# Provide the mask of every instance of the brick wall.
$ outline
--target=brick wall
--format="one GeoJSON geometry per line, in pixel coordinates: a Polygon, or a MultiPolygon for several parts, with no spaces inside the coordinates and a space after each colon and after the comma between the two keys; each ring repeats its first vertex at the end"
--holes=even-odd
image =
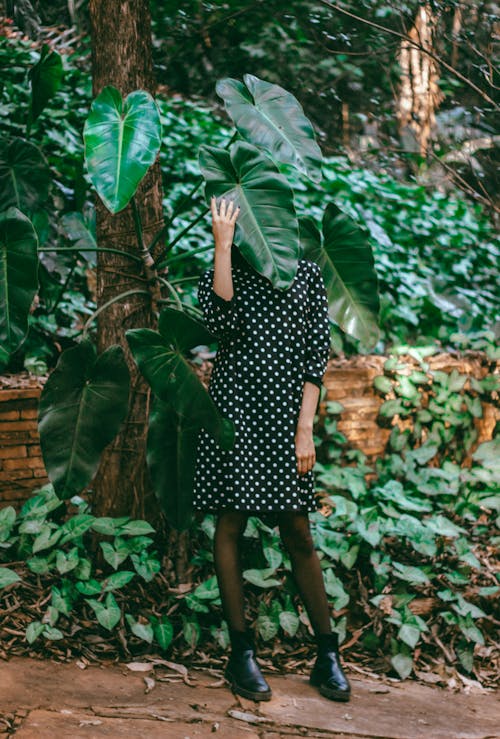
{"type": "Polygon", "coordinates": [[[19,375],[6,375],[0,378],[0,503],[18,506],[29,496],[32,490],[48,481],[41,454],[37,425],[38,401],[45,378],[35,378],[23,373],[19,375]]]}
{"type": "MultiPolygon", "coordinates": [[[[32,490],[48,481],[42,460],[37,427],[38,400],[46,378],[21,374],[0,377],[0,504],[11,504],[17,507],[29,496],[32,490]]],[[[364,451],[371,459],[383,453],[390,431],[377,425],[378,411],[383,399],[373,391],[372,383],[375,376],[383,373],[384,357],[373,355],[331,360],[325,378],[326,394],[320,406],[320,414],[326,413],[326,401],[333,400],[340,402],[344,408],[338,426],[339,431],[347,437],[351,445],[364,451]]],[[[446,354],[433,355],[428,360],[431,369],[449,372],[455,368],[458,372],[478,378],[483,378],[488,371],[484,356],[478,353],[473,356],[456,358],[446,354]]],[[[479,437],[477,443],[490,439],[496,422],[500,419],[499,409],[492,405],[483,404],[483,419],[475,419],[479,437]]],[[[210,363],[205,361],[200,373],[204,382],[209,378],[210,363]]],[[[404,357],[403,362],[414,362],[410,357],[404,357]]]]}

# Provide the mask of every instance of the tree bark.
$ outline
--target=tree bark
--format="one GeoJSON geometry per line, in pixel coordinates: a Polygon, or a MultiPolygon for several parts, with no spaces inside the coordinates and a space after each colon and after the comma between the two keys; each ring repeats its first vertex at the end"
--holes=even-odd
{"type": "MultiPolygon", "coordinates": [[[[140,327],[156,328],[156,320],[150,296],[132,295],[107,307],[98,317],[97,349],[100,353],[112,344],[120,344],[124,350],[131,377],[129,412],[117,437],[106,449],[92,487],[93,512],[97,515],[130,515],[134,517],[152,517],[157,509],[146,465],[146,441],[150,394],[149,386],[139,373],[129,350],[125,335],[127,329],[140,327]]],[[[91,26],[93,92],[95,96],[107,85],[114,85],[124,96],[136,89],[144,89],[153,94],[155,90],[152,61],[150,12],[148,0],[90,0],[89,11],[91,26]]],[[[148,289],[143,265],[126,257],[126,253],[139,254],[130,205],[118,214],[112,216],[96,195],[97,239],[99,246],[121,250],[125,255],[99,253],[97,263],[97,306],[101,305],[120,293],[133,289],[148,289]]],[[[150,245],[153,235],[163,226],[161,173],[158,160],[145,177],[135,196],[142,220],[145,244],[150,245]]]]}
{"type": "Polygon", "coordinates": [[[436,21],[429,4],[419,6],[413,27],[408,34],[409,40],[402,41],[399,54],[399,62],[401,70],[401,78],[397,111],[400,135],[404,148],[409,151],[414,151],[425,157],[427,153],[435,125],[435,110],[442,98],[438,85],[439,74],[436,62],[425,51],[433,52],[436,21]]]}

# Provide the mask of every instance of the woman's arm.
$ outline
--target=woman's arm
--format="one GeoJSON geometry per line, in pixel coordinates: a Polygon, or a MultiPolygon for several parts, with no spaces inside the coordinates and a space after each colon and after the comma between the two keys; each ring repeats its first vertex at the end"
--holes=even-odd
{"type": "Polygon", "coordinates": [[[225,198],[221,198],[220,212],[217,212],[217,205],[215,196],[211,196],[212,228],[215,242],[214,259],[214,271],[213,290],[222,298],[228,301],[232,299],[234,293],[233,288],[231,264],[231,251],[236,220],[241,207],[234,208],[234,201],[230,201],[227,207],[225,198]]]}
{"type": "Polygon", "coordinates": [[[301,406],[295,434],[295,449],[297,461],[298,474],[304,474],[314,467],[316,460],[316,453],[313,438],[313,428],[314,418],[319,398],[320,388],[312,382],[304,382],[301,406]]]}

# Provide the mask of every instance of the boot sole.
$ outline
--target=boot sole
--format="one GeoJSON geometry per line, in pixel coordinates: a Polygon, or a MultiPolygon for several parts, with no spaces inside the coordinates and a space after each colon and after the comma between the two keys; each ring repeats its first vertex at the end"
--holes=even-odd
{"type": "Polygon", "coordinates": [[[257,692],[251,691],[239,685],[232,676],[231,674],[226,674],[225,677],[226,680],[229,684],[233,692],[246,698],[256,701],[267,701],[271,700],[272,696],[272,690],[267,691],[257,692]]]}
{"type": "Polygon", "coordinates": [[[340,702],[349,702],[351,696],[350,692],[336,690],[334,689],[318,683],[312,680],[309,680],[310,684],[318,688],[321,695],[335,701],[340,702]]]}

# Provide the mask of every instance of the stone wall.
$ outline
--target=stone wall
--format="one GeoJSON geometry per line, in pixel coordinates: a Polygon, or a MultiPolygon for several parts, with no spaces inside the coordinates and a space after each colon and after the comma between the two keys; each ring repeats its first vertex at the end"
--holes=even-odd
{"type": "MultiPolygon", "coordinates": [[[[23,373],[0,377],[0,504],[11,504],[17,507],[29,496],[32,490],[48,481],[42,460],[37,427],[38,400],[46,377],[36,377],[23,373]]],[[[326,413],[326,402],[335,400],[341,403],[344,408],[338,424],[338,430],[346,436],[352,446],[361,449],[370,459],[383,454],[391,428],[382,428],[377,422],[378,410],[384,399],[374,392],[372,384],[375,376],[383,373],[384,357],[373,355],[345,359],[337,358],[331,360],[324,381],[326,392],[320,406],[320,414],[326,413]]],[[[479,379],[488,373],[487,359],[479,353],[467,357],[454,357],[448,354],[439,354],[428,358],[430,369],[449,372],[453,369],[479,379]]],[[[499,409],[489,404],[483,404],[483,418],[476,420],[479,437],[477,443],[490,439],[496,422],[500,419],[499,409]]],[[[207,360],[201,368],[200,374],[205,382],[208,378],[211,365],[207,360]]],[[[418,368],[418,363],[409,357],[404,357],[401,361],[414,363],[414,367],[418,368]]]]}

